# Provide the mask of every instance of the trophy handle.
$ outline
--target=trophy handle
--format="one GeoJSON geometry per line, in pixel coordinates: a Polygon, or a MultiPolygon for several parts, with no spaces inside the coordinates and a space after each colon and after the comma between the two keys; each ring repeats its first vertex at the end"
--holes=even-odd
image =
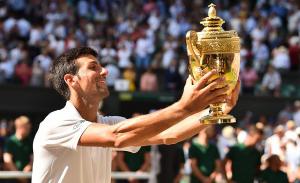
{"type": "Polygon", "coordinates": [[[188,65],[189,72],[192,76],[195,80],[196,79],[193,72],[192,67],[193,69],[192,65],[198,65],[200,64],[200,57],[199,59],[200,52],[197,47],[196,48],[198,38],[197,33],[197,32],[191,30],[187,32],[186,36],[187,52],[189,57],[191,56],[196,62],[196,64],[195,63],[193,64],[191,59],[189,59],[189,67],[188,65]]]}

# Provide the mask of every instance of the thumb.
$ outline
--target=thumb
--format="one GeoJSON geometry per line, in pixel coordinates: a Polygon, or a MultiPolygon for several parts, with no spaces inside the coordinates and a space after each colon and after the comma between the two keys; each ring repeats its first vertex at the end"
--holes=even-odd
{"type": "Polygon", "coordinates": [[[194,80],[190,74],[186,80],[186,84],[184,85],[193,85],[194,81],[194,80]]]}

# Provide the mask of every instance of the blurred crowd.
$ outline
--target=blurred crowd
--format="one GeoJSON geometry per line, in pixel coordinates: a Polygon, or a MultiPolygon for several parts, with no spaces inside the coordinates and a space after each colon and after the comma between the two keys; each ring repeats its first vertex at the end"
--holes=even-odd
{"type": "MultiPolygon", "coordinates": [[[[187,75],[187,57],[185,39],[185,35],[188,30],[200,31],[203,27],[198,22],[207,15],[207,7],[210,2],[201,0],[134,0],[130,1],[114,0],[53,0],[49,1],[35,0],[0,0],[0,84],[19,84],[25,86],[49,86],[47,75],[53,59],[66,50],[78,46],[87,45],[96,49],[100,56],[101,63],[107,68],[110,74],[107,79],[108,85],[113,89],[124,91],[177,91],[182,88],[183,83],[187,75]]],[[[224,26],[225,30],[235,29],[241,38],[241,77],[243,89],[243,93],[250,94],[281,96],[282,73],[293,71],[299,73],[300,57],[300,3],[296,0],[259,0],[255,1],[245,0],[241,1],[231,0],[211,1],[216,4],[218,16],[222,17],[226,22],[224,26]]],[[[300,91],[300,87],[296,86],[295,90],[300,91]]]]}

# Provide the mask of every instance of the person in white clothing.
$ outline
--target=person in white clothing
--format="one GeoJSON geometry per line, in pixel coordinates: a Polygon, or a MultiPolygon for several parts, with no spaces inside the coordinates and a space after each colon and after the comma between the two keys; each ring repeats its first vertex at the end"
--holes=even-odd
{"type": "Polygon", "coordinates": [[[200,118],[209,111],[204,109],[210,104],[227,100],[225,111],[227,114],[235,105],[238,99],[239,85],[238,83],[231,96],[227,96],[228,85],[222,88],[217,87],[225,85],[225,78],[219,78],[212,81],[212,76],[218,73],[214,70],[209,72],[196,82],[190,77],[188,78],[181,98],[176,102],[168,107],[149,114],[127,119],[116,116],[107,117],[101,116],[97,113],[99,104],[109,93],[106,83],[107,70],[100,65],[97,59],[98,55],[94,50],[88,47],[72,48],[60,56],[54,62],[51,71],[51,75],[50,79],[54,87],[67,101],[66,106],[62,109],[51,113],[41,122],[33,144],[34,157],[32,179],[33,183],[49,182],[80,183],[107,183],[111,181],[111,152],[115,149],[126,150],[132,152],[137,152],[140,146],[156,144],[173,144],[188,138],[198,133],[206,126],[200,123],[200,118]]]}

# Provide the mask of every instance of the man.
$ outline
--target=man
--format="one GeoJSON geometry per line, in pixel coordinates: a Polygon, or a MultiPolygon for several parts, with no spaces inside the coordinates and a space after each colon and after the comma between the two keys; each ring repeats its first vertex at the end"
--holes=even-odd
{"type": "Polygon", "coordinates": [[[179,183],[181,179],[183,176],[183,170],[185,161],[184,152],[182,148],[181,144],[177,143],[178,144],[166,145],[160,145],[158,146],[159,156],[160,157],[159,162],[159,170],[157,176],[157,182],[160,183],[170,182],[171,183],[179,183]]]}
{"type": "Polygon", "coordinates": [[[273,154],[265,161],[267,161],[267,165],[266,169],[262,170],[260,177],[262,182],[271,183],[289,183],[287,173],[281,170],[282,165],[282,161],[280,159],[278,155],[273,154]]]}
{"type": "MultiPolygon", "coordinates": [[[[28,138],[31,130],[31,126],[29,118],[25,116],[21,116],[15,119],[15,134],[9,137],[5,143],[3,156],[5,169],[11,171],[19,171],[30,172],[32,168],[32,149],[31,145],[32,143],[32,139],[28,138]]],[[[25,179],[20,179],[20,182],[27,182],[27,180],[25,179]]]]}
{"type": "MultiPolygon", "coordinates": [[[[134,154],[129,152],[118,152],[117,159],[118,165],[121,171],[125,171],[140,172],[148,172],[150,168],[151,161],[150,150],[151,152],[151,147],[149,146],[143,146],[145,147],[141,147],[141,148],[138,152],[134,154]]],[[[149,181],[145,180],[137,180],[133,178],[128,178],[128,180],[120,180],[116,182],[121,183],[145,183],[149,181]]]]}
{"type": "MultiPolygon", "coordinates": [[[[63,109],[50,113],[40,125],[33,144],[34,152],[34,160],[32,182],[86,182],[90,183],[99,182],[103,183],[110,182],[111,176],[111,153],[113,148],[126,148],[131,152],[135,152],[139,149],[133,146],[142,146],[154,144],[172,144],[190,137],[198,132],[206,126],[200,124],[199,120],[202,115],[201,111],[210,104],[223,101],[227,99],[226,93],[228,89],[228,86],[221,88],[217,87],[225,84],[223,77],[207,83],[217,71],[212,71],[208,73],[198,82],[193,84],[191,77],[187,80],[183,94],[179,101],[168,107],[150,114],[144,115],[129,119],[115,116],[111,117],[104,117],[97,114],[99,104],[103,99],[109,95],[105,80],[108,73],[99,63],[97,59],[97,54],[92,48],[85,47],[71,49],[57,58],[54,62],[51,71],[51,80],[55,89],[68,100],[65,107],[63,109]]],[[[236,102],[239,91],[239,86],[237,86],[226,108],[226,112],[229,112],[236,102]]]]}
{"type": "Polygon", "coordinates": [[[248,133],[244,143],[233,145],[235,146],[231,147],[224,160],[224,164],[229,163],[227,162],[231,161],[231,165],[232,177],[230,182],[235,183],[253,183],[256,176],[259,174],[261,161],[261,152],[258,151],[255,146],[262,139],[263,135],[263,131],[255,126],[251,126],[248,131],[248,133]]]}
{"type": "Polygon", "coordinates": [[[191,177],[191,183],[205,183],[217,181],[215,180],[225,178],[225,174],[223,169],[222,168],[222,163],[220,159],[220,154],[216,145],[212,143],[208,142],[215,136],[215,131],[213,127],[209,127],[204,130],[200,131],[200,132],[197,139],[196,137],[192,142],[191,146],[189,150],[189,157],[191,161],[192,174],[191,177]]]}

